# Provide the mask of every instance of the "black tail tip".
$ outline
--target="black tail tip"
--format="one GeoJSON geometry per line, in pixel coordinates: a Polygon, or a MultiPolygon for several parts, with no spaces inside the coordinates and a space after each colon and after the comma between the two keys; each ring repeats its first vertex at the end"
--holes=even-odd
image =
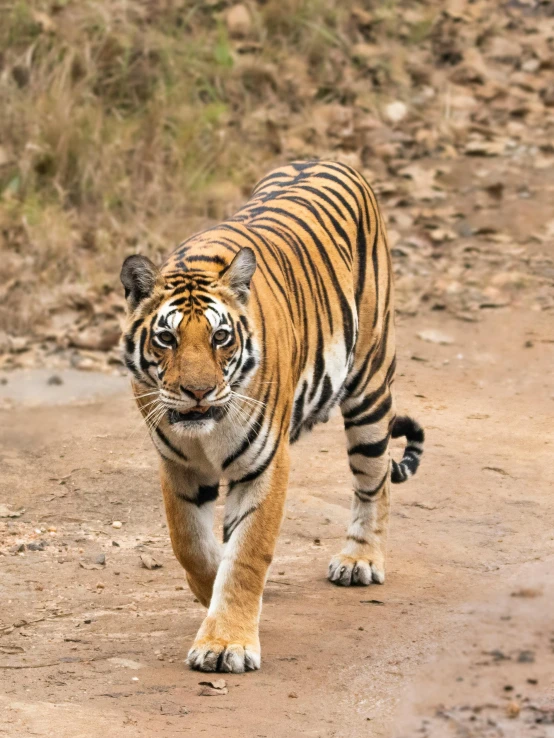
{"type": "Polygon", "coordinates": [[[408,442],[413,441],[419,443],[423,443],[425,439],[425,434],[423,429],[417,421],[407,416],[397,416],[392,429],[392,437],[394,438],[405,437],[408,442]]]}
{"type": "Polygon", "coordinates": [[[393,438],[405,437],[407,442],[401,462],[392,461],[391,470],[391,481],[396,484],[404,482],[416,473],[420,463],[425,437],[423,428],[414,420],[406,415],[395,419],[391,434],[393,438]]]}

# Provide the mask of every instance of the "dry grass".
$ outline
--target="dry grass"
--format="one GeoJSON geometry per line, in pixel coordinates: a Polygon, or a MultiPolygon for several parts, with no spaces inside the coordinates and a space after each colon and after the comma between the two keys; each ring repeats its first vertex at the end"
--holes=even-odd
{"type": "MultiPolygon", "coordinates": [[[[273,0],[248,4],[252,26],[243,38],[230,37],[226,16],[230,2],[184,0],[39,0],[4,4],[0,29],[0,236],[4,257],[0,266],[0,280],[10,292],[10,308],[0,312],[0,328],[26,331],[43,310],[54,287],[67,283],[108,290],[116,286],[120,262],[126,254],[138,251],[157,258],[191,231],[229,212],[244,198],[259,175],[282,158],[321,153],[321,139],[305,137],[302,151],[283,143],[283,134],[292,123],[309,119],[312,106],[335,102],[370,109],[385,85],[388,90],[406,83],[405,56],[392,1],[381,3],[371,22],[364,21],[364,3],[323,0],[273,0]],[[369,63],[359,57],[359,45],[376,39],[391,38],[388,53],[369,63]],[[31,287],[44,298],[26,306],[14,328],[13,305],[27,297],[31,287]]],[[[415,44],[428,32],[431,15],[409,27],[415,44]]]]}

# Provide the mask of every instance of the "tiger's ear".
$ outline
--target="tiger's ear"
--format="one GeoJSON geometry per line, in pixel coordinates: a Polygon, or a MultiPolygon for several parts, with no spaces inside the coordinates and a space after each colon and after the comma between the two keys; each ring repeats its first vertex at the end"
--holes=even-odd
{"type": "Polygon", "coordinates": [[[243,247],[236,255],[232,261],[223,271],[220,276],[223,283],[232,289],[242,303],[247,303],[250,291],[250,283],[257,266],[256,256],[253,250],[248,247],[243,247]]]}
{"type": "Polygon", "coordinates": [[[159,275],[159,271],[152,261],[145,256],[139,255],[133,255],[126,258],[123,263],[120,275],[120,279],[125,289],[125,297],[130,309],[133,310],[145,299],[151,295],[158,280],[159,275]]]}

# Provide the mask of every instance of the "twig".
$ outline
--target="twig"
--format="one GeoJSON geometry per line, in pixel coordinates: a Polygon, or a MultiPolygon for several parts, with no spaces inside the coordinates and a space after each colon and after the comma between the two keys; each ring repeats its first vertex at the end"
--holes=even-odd
{"type": "Polygon", "coordinates": [[[44,663],[40,664],[18,665],[6,665],[0,664],[0,669],[20,669],[37,668],[41,668],[59,665],[64,662],[56,661],[57,662],[44,663]]]}

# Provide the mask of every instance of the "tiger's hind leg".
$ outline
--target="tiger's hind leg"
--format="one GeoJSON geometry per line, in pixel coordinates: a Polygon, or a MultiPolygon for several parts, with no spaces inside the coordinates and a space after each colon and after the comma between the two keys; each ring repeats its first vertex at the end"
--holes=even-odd
{"type": "Polygon", "coordinates": [[[349,462],[354,478],[354,493],[350,524],[348,528],[345,547],[330,561],[328,579],[340,586],[382,584],[385,578],[385,561],[390,502],[390,462],[389,447],[390,431],[394,416],[390,371],[382,383],[376,387],[374,382],[370,382],[369,390],[355,396],[347,397],[341,405],[347,435],[349,462]]]}

